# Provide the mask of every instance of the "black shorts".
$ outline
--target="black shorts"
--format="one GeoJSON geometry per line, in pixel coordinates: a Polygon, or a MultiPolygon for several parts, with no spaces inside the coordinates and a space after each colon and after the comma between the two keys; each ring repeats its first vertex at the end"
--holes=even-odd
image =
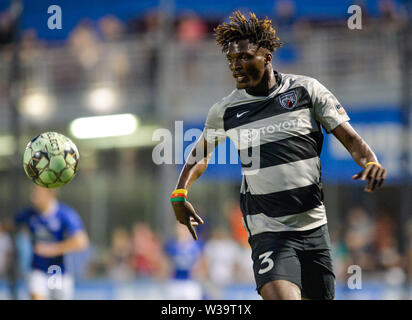
{"type": "Polygon", "coordinates": [[[333,270],[331,255],[331,247],[328,229],[326,224],[311,230],[301,231],[267,232],[255,235],[248,239],[252,249],[253,267],[258,293],[263,285],[274,280],[287,280],[299,286],[301,290],[302,297],[310,299],[322,300],[325,299],[329,300],[334,299],[335,291],[335,277],[333,270]]]}

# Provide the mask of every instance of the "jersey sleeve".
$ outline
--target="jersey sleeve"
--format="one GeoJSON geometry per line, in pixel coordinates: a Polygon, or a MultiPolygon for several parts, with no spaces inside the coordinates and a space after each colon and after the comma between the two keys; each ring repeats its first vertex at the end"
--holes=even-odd
{"type": "Polygon", "coordinates": [[[350,120],[350,119],[346,112],[337,99],[330,91],[317,80],[313,79],[311,83],[311,95],[312,103],[314,108],[315,116],[316,120],[320,122],[326,130],[328,134],[329,133],[338,126],[343,123],[350,120]]]}
{"type": "Polygon", "coordinates": [[[213,105],[208,114],[206,119],[204,131],[203,133],[205,138],[209,143],[214,143],[212,142],[218,141],[219,144],[225,141],[227,136],[225,131],[224,126],[222,110],[220,103],[216,103],[218,104],[213,105]]]}
{"type": "Polygon", "coordinates": [[[81,230],[84,230],[83,224],[81,219],[77,212],[72,209],[67,209],[65,217],[65,230],[68,236],[71,236],[81,230]]]}
{"type": "Polygon", "coordinates": [[[30,216],[30,210],[26,209],[24,209],[17,213],[14,217],[14,224],[17,226],[21,226],[27,223],[28,223],[30,216]]]}

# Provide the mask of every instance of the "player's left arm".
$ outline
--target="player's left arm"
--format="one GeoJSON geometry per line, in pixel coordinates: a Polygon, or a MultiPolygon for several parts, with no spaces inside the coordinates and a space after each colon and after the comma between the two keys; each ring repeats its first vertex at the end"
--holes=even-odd
{"type": "Polygon", "coordinates": [[[331,131],[334,135],[344,146],[349,152],[357,164],[363,168],[363,170],[351,178],[355,179],[368,180],[364,190],[367,192],[372,192],[377,188],[381,187],[387,175],[387,171],[378,161],[374,153],[364,140],[357,133],[348,122],[344,122],[331,131]]]}

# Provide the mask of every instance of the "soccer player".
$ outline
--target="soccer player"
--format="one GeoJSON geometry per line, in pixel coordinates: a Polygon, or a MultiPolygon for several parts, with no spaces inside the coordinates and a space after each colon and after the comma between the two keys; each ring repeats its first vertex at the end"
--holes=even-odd
{"type": "Polygon", "coordinates": [[[88,246],[88,237],[85,231],[80,217],[74,209],[58,201],[56,197],[56,190],[35,186],[32,192],[31,197],[32,207],[24,209],[15,216],[14,223],[14,227],[26,226],[29,230],[33,246],[33,254],[31,266],[32,269],[28,276],[28,286],[30,294],[30,298],[34,300],[53,299],[61,299],[68,300],[73,298],[74,282],[72,276],[66,272],[64,261],[64,255],[70,252],[85,250],[88,246]]]}
{"type": "Polygon", "coordinates": [[[183,225],[176,222],[175,233],[175,237],[167,241],[164,248],[168,259],[168,266],[171,270],[171,279],[166,288],[166,295],[167,299],[176,300],[197,300],[202,299],[202,289],[199,283],[194,278],[194,273],[196,273],[203,249],[203,244],[198,241],[194,241],[183,225]]]}
{"type": "Polygon", "coordinates": [[[366,181],[365,192],[371,192],[382,185],[387,174],[370,148],[348,123],[349,118],[344,109],[332,93],[315,79],[305,76],[279,73],[272,68],[272,53],[282,45],[269,19],[258,20],[252,12],[248,20],[239,12],[235,12],[228,23],[223,23],[215,29],[216,41],[222,48],[236,83],[236,89],[226,97],[213,105],[208,114],[203,132],[188,158],[180,174],[177,185],[170,198],[177,221],[187,226],[193,237],[197,239],[195,227],[204,222],[187,200],[187,193],[192,183],[202,175],[216,146],[229,137],[238,149],[242,165],[242,181],[240,189],[240,202],[243,215],[242,221],[248,233],[252,252],[253,267],[258,293],[265,299],[334,299],[335,281],[331,258],[331,248],[321,182],[320,156],[323,138],[322,127],[337,138],[345,147],[362,170],[352,178],[366,181]]]}

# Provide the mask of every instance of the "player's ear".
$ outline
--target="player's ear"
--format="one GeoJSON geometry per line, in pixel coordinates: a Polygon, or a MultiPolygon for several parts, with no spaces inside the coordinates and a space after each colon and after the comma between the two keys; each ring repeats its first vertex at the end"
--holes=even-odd
{"type": "Polygon", "coordinates": [[[272,61],[272,54],[270,53],[266,53],[265,56],[265,65],[267,65],[271,63],[272,61]]]}

